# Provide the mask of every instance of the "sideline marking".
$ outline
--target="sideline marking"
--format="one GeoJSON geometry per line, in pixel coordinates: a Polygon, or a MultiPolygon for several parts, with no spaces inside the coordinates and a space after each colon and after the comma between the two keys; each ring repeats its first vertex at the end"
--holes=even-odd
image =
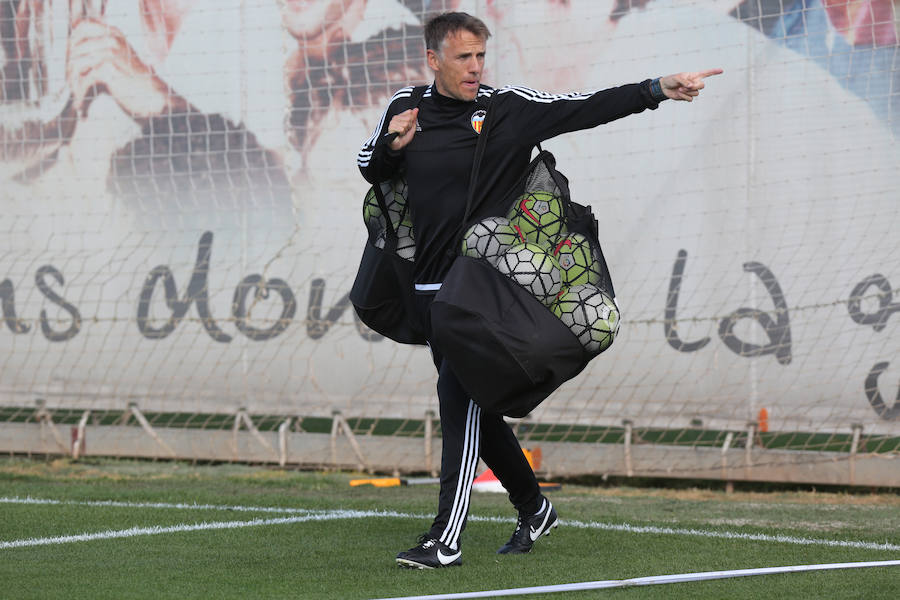
{"type": "MultiPolygon", "coordinates": [[[[0,504],[52,505],[191,510],[206,510],[294,514],[299,516],[268,519],[256,519],[249,521],[233,521],[193,524],[164,527],[147,527],[105,532],[10,541],[0,541],[0,549],[47,544],[54,544],[176,532],[296,523],[314,520],[330,520],[381,517],[407,519],[430,520],[434,516],[389,511],[313,510],[309,509],[254,506],[177,503],[153,503],[110,501],[83,501],[46,499],[27,497],[0,497],[0,504]]],[[[645,534],[681,535],[723,539],[837,547],[871,550],[900,551],[899,544],[798,537],[794,536],[676,528],[595,522],[561,520],[561,525],[577,528],[645,534]]],[[[516,522],[512,517],[489,517],[470,515],[469,521],[507,524],[516,522]]]]}
{"type": "Polygon", "coordinates": [[[772,574],[827,570],[859,568],[900,566],[900,560],[786,566],[666,575],[644,577],[621,580],[611,580],[529,587],[471,592],[384,598],[379,600],[459,600],[463,599],[535,594],[653,585],[732,578],[772,574]]]}
{"type": "MultiPolygon", "coordinates": [[[[9,541],[0,541],[0,549],[16,548],[110,539],[125,538],[144,535],[155,535],[193,531],[231,529],[257,526],[289,524],[313,521],[320,521],[357,518],[375,516],[379,514],[371,511],[334,511],[330,513],[266,519],[255,519],[247,521],[224,521],[166,526],[135,527],[122,530],[110,530],[99,532],[40,538],[32,538],[9,541]]],[[[386,512],[383,516],[396,516],[386,512]]]]}
{"type": "Polygon", "coordinates": [[[209,510],[247,512],[297,513],[304,514],[316,514],[334,512],[333,510],[320,510],[283,507],[250,506],[234,505],[222,505],[187,503],[172,503],[130,502],[106,500],[83,501],[73,500],[62,500],[35,498],[30,496],[22,497],[0,497],[0,504],[55,505],[105,507],[128,508],[145,508],[191,510],[209,510]]]}
{"type": "Polygon", "coordinates": [[[871,550],[879,550],[900,551],[900,545],[887,542],[883,543],[799,537],[779,534],[775,535],[771,534],[747,533],[724,531],[673,528],[667,527],[572,521],[562,520],[560,524],[578,528],[600,529],[611,531],[620,531],[632,533],[645,533],[717,538],[734,540],[771,542],[801,545],[817,545],[835,547],[842,547],[871,550]]]}

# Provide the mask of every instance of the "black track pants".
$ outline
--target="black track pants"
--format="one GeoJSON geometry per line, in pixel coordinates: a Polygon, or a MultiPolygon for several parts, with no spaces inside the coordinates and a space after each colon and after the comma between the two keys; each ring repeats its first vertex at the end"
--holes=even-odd
{"type": "MultiPolygon", "coordinates": [[[[468,514],[473,481],[475,477],[479,456],[509,492],[509,499],[517,510],[529,513],[537,512],[540,495],[539,485],[513,431],[500,415],[484,412],[467,394],[438,349],[432,346],[432,354],[439,374],[437,386],[442,434],[442,447],[440,489],[438,511],[430,530],[431,535],[454,549],[459,546],[460,535],[465,527],[468,514]]],[[[428,318],[428,307],[433,296],[420,296],[424,317],[428,318]]]]}

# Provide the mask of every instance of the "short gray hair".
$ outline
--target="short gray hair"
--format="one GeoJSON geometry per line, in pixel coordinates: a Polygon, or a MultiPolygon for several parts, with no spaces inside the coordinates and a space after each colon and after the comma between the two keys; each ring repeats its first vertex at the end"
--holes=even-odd
{"type": "Polygon", "coordinates": [[[443,41],[449,36],[463,30],[467,31],[486,41],[491,36],[491,32],[483,21],[478,18],[463,12],[447,12],[435,16],[426,23],[424,33],[426,48],[440,53],[443,41]]]}

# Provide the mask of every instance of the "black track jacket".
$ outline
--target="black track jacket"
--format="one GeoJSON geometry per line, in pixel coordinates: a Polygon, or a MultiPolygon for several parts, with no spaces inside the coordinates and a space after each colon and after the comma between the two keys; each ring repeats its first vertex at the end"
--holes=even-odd
{"type": "MultiPolygon", "coordinates": [[[[391,117],[410,108],[412,87],[403,88],[393,96],[374,135],[365,142],[358,156],[358,165],[363,176],[370,183],[385,181],[404,172],[408,185],[408,200],[416,243],[415,280],[417,284],[441,283],[459,249],[459,231],[464,217],[469,181],[478,135],[474,123],[486,107],[493,88],[481,85],[476,100],[467,102],[442,96],[431,84],[420,102],[416,132],[411,142],[398,153],[390,149],[385,137],[391,117]]],[[[490,110],[490,130],[475,196],[485,198],[471,221],[490,216],[504,216],[508,207],[501,204],[527,168],[534,145],[563,133],[591,128],[659,105],[651,94],[649,79],[641,83],[624,85],[588,94],[552,94],[518,86],[508,86],[496,89],[490,110]]]]}

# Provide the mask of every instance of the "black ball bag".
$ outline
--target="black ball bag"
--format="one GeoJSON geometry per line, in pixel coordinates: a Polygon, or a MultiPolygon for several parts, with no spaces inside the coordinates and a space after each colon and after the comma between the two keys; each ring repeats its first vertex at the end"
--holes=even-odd
{"type": "MultiPolygon", "coordinates": [[[[517,418],[527,415],[563,383],[579,374],[596,355],[587,352],[577,338],[557,316],[525,289],[484,260],[458,255],[431,306],[432,339],[435,345],[448,361],[463,387],[484,410],[517,418]]],[[[555,160],[549,152],[541,151],[531,164],[522,184],[516,186],[514,198],[524,191],[544,190],[558,194],[563,200],[568,231],[584,234],[596,247],[602,269],[601,289],[614,296],[611,279],[599,245],[596,220],[588,207],[570,201],[566,178],[555,169],[555,160]]]]}
{"type": "Polygon", "coordinates": [[[586,366],[588,358],[578,339],[557,317],[526,290],[482,260],[466,257],[458,257],[431,306],[434,343],[448,361],[463,387],[484,410],[512,417],[522,417],[528,414],[562,383],[575,376],[586,366]]]}
{"type": "Polygon", "coordinates": [[[374,331],[397,342],[407,344],[426,344],[424,328],[413,318],[417,313],[414,302],[413,271],[414,263],[404,259],[395,254],[393,249],[396,245],[396,234],[392,240],[389,236],[385,248],[378,248],[370,241],[366,242],[357,276],[351,289],[349,297],[361,321],[374,331]]]}

